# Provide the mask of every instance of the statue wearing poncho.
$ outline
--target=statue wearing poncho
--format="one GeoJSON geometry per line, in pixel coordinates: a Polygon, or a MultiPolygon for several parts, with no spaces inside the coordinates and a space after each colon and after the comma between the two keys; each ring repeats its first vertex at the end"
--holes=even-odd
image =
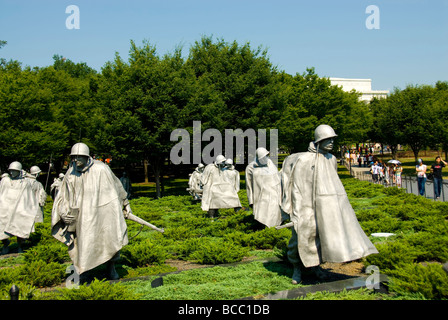
{"type": "Polygon", "coordinates": [[[216,210],[221,209],[233,208],[236,210],[242,207],[234,183],[229,182],[225,173],[225,157],[221,155],[218,155],[214,163],[211,163],[206,166],[201,177],[201,182],[203,186],[203,192],[201,204],[202,211],[208,211],[210,217],[214,217],[216,210]]]}
{"type": "Polygon", "coordinates": [[[279,170],[268,156],[269,152],[264,148],[258,148],[256,151],[256,159],[248,165],[245,172],[246,184],[246,189],[249,205],[252,207],[255,220],[256,220],[268,227],[273,227],[277,226],[281,223],[282,219],[280,207],[281,201],[281,188],[279,170]]]}
{"type": "Polygon", "coordinates": [[[294,225],[292,237],[288,246],[288,258],[294,267],[293,282],[300,282],[300,264],[306,267],[313,267],[325,262],[345,262],[355,260],[378,252],[361,228],[342,184],[337,173],[337,159],[329,152],[333,146],[333,139],[336,135],[331,127],[322,125],[316,128],[315,141],[310,143],[308,152],[292,154],[285,159],[282,168],[282,210],[290,215],[290,219],[294,225]],[[327,133],[322,138],[322,132],[327,133]]]}
{"type": "Polygon", "coordinates": [[[19,162],[15,161],[10,164],[9,169],[10,174],[5,174],[0,183],[0,240],[2,240],[4,246],[2,252],[4,254],[8,253],[9,237],[16,236],[19,247],[17,252],[22,252],[21,245],[22,239],[27,239],[34,230],[34,226],[39,207],[30,182],[25,176],[22,166],[19,162]]]}
{"type": "Polygon", "coordinates": [[[74,159],[63,180],[58,194],[55,199],[52,214],[52,234],[58,240],[68,245],[69,254],[72,260],[77,273],[81,274],[109,261],[108,267],[109,277],[113,279],[118,276],[113,265],[113,259],[118,253],[120,249],[128,243],[127,228],[123,212],[123,205],[130,211],[126,193],[120,181],[107,165],[90,157],[86,151],[84,164],[78,159],[74,159]]]}

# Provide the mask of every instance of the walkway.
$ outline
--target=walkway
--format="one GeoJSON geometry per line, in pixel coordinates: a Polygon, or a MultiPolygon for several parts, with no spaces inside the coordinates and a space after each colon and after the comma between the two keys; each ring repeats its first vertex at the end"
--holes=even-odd
{"type": "MultiPolygon", "coordinates": [[[[372,177],[369,167],[360,167],[356,165],[349,166],[348,164],[345,164],[346,167],[350,172],[352,176],[359,180],[368,181],[373,183],[372,177]]],[[[417,178],[416,176],[402,175],[402,188],[406,189],[406,193],[411,193],[417,195],[419,195],[418,191],[417,178]]],[[[425,184],[425,192],[424,196],[429,199],[434,199],[434,194],[433,181],[427,180],[425,184]]],[[[448,180],[443,180],[441,195],[439,201],[448,201],[448,180]]],[[[396,186],[394,185],[386,185],[384,182],[383,186],[396,186]]]]}

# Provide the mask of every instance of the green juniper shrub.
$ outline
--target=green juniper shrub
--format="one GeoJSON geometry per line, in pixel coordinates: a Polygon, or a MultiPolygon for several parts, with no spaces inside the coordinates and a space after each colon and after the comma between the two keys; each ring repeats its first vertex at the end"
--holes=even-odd
{"type": "Polygon", "coordinates": [[[37,260],[18,267],[18,279],[24,282],[37,287],[47,287],[60,284],[66,276],[66,265],[61,264],[54,262],[47,263],[47,262],[41,260],[37,260]]]}
{"type": "Polygon", "coordinates": [[[33,286],[42,287],[50,286],[60,284],[66,275],[66,265],[53,262],[48,263],[41,260],[37,260],[12,268],[0,269],[0,286],[10,286],[14,283],[19,282],[33,286]]]}
{"type": "Polygon", "coordinates": [[[133,243],[122,248],[120,255],[124,264],[128,265],[132,267],[142,267],[147,266],[153,264],[163,264],[167,258],[168,254],[163,246],[148,239],[144,239],[144,240],[133,243]]]}
{"type": "Polygon", "coordinates": [[[420,232],[412,234],[406,237],[407,243],[414,248],[419,253],[415,261],[433,261],[444,262],[448,261],[448,235],[442,235],[434,234],[427,232],[420,232]]]}
{"type": "Polygon", "coordinates": [[[339,292],[319,291],[314,293],[310,293],[305,296],[297,298],[297,300],[371,300],[388,299],[387,295],[385,294],[376,293],[372,290],[365,288],[354,290],[346,290],[344,287],[344,291],[339,292]]]}
{"type": "Polygon", "coordinates": [[[40,244],[37,246],[32,247],[26,250],[23,255],[26,263],[30,263],[37,260],[41,260],[47,263],[54,262],[63,263],[70,260],[68,252],[67,246],[57,241],[52,241],[54,242],[44,244],[40,244]]]}
{"type": "Polygon", "coordinates": [[[164,233],[164,236],[170,239],[175,240],[182,240],[195,236],[195,233],[193,229],[192,229],[188,226],[178,226],[176,227],[171,227],[166,229],[164,233]]]}
{"type": "Polygon", "coordinates": [[[184,253],[186,255],[186,259],[202,264],[221,264],[241,261],[244,256],[248,254],[249,249],[236,244],[234,242],[219,238],[204,237],[193,241],[186,241],[186,247],[184,253]]]}
{"type": "Polygon", "coordinates": [[[372,265],[376,265],[380,271],[386,273],[390,270],[392,270],[400,267],[401,265],[414,262],[417,258],[420,252],[415,248],[411,246],[405,241],[388,241],[384,243],[376,243],[375,245],[379,253],[370,255],[365,258],[364,262],[365,266],[372,265]]]}
{"type": "Polygon", "coordinates": [[[265,228],[261,230],[254,232],[249,235],[249,245],[258,249],[272,249],[275,247],[282,247],[287,245],[291,236],[291,231],[288,229],[283,229],[277,230],[274,228],[265,228]]]}
{"type": "Polygon", "coordinates": [[[122,277],[125,278],[132,278],[144,276],[155,275],[163,273],[167,273],[177,271],[177,268],[165,264],[163,265],[152,265],[145,267],[132,268],[125,265],[123,267],[126,271],[127,273],[122,277]]]}
{"type": "MultiPolygon", "coordinates": [[[[18,277],[20,270],[20,266],[17,267],[3,268],[0,269],[0,287],[3,286],[7,286],[11,284],[15,281],[18,281],[19,277],[18,277]]],[[[11,286],[9,286],[8,291],[10,287],[11,286]]]]}
{"type": "Polygon", "coordinates": [[[431,263],[424,265],[419,263],[417,264],[407,264],[395,270],[390,271],[389,291],[401,295],[406,295],[410,293],[418,293],[427,299],[448,299],[448,273],[443,270],[441,265],[436,263],[431,263]]]}
{"type": "Polygon", "coordinates": [[[112,284],[104,280],[95,280],[89,284],[85,284],[81,285],[76,289],[63,288],[49,293],[43,293],[35,298],[41,300],[139,300],[139,295],[134,293],[125,286],[119,283],[112,284]]]}
{"type": "Polygon", "coordinates": [[[390,196],[402,195],[406,193],[406,189],[402,188],[400,188],[393,186],[395,187],[388,187],[383,189],[383,193],[390,196]]]}
{"type": "Polygon", "coordinates": [[[28,240],[31,244],[31,246],[33,246],[39,244],[39,245],[49,243],[53,243],[55,240],[51,233],[51,223],[38,223],[36,224],[35,225],[35,230],[34,232],[30,234],[30,236],[28,240]]]}

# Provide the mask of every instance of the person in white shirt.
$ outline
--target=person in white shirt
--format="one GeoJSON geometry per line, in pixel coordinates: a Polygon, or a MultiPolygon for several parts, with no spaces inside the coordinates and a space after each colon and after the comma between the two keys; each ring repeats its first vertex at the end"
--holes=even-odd
{"type": "Polygon", "coordinates": [[[379,179],[379,175],[382,168],[379,166],[378,161],[374,161],[376,162],[372,165],[370,172],[372,173],[372,176],[374,183],[378,183],[379,179]]]}
{"type": "Polygon", "coordinates": [[[425,190],[426,176],[427,167],[424,163],[423,165],[423,160],[420,158],[418,161],[418,165],[416,165],[417,178],[419,194],[423,196],[425,194],[425,190]]]}

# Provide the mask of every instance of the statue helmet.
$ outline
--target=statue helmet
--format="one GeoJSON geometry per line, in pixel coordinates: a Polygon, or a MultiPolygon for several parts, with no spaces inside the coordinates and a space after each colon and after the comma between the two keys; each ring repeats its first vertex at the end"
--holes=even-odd
{"type": "Polygon", "coordinates": [[[227,164],[225,165],[233,165],[233,160],[229,158],[230,159],[226,159],[225,163],[227,164]]]}
{"type": "Polygon", "coordinates": [[[90,152],[89,147],[85,144],[80,142],[75,144],[74,144],[71,149],[71,153],[70,156],[79,155],[90,157],[90,152]]]}
{"type": "Polygon", "coordinates": [[[337,135],[334,130],[331,126],[324,124],[320,124],[315,130],[314,137],[315,141],[313,142],[317,143],[323,140],[330,138],[336,137],[337,135]]]}
{"type": "Polygon", "coordinates": [[[37,166],[32,166],[30,169],[30,173],[33,174],[37,174],[41,172],[41,169],[37,166]]]}
{"type": "Polygon", "coordinates": [[[20,162],[16,161],[13,162],[9,165],[8,170],[14,170],[21,171],[22,169],[22,164],[20,162]]]}
{"type": "Polygon", "coordinates": [[[200,163],[199,162],[198,168],[202,168],[205,167],[204,164],[200,163]]]}
{"type": "Polygon", "coordinates": [[[217,163],[215,164],[221,164],[219,163],[225,162],[226,158],[222,155],[218,155],[216,158],[215,162],[217,163]]]}
{"type": "Polygon", "coordinates": [[[262,147],[259,147],[256,151],[256,155],[257,159],[260,159],[264,157],[269,154],[269,151],[266,149],[262,147]]]}
{"type": "Polygon", "coordinates": [[[60,173],[59,176],[59,178],[62,178],[60,179],[64,178],[64,174],[62,173],[60,173]]]}

